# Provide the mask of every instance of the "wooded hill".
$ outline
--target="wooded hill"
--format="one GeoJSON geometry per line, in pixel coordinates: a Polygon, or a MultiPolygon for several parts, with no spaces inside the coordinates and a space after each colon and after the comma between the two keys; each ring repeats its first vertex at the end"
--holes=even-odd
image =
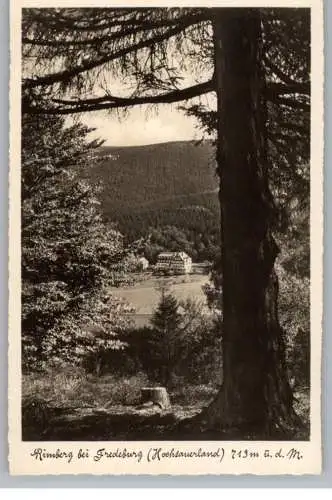
{"type": "Polygon", "coordinates": [[[211,141],[205,141],[199,144],[193,141],[185,141],[132,147],[101,147],[100,156],[106,158],[86,173],[90,179],[101,187],[100,194],[105,220],[117,222],[120,230],[128,242],[144,237],[154,229],[162,230],[163,234],[153,232],[154,243],[160,249],[165,248],[171,250],[185,249],[194,259],[202,260],[214,258],[219,239],[219,223],[218,182],[215,172],[214,149],[211,141]]]}
{"type": "Polygon", "coordinates": [[[92,170],[92,174],[97,181],[102,181],[104,187],[103,196],[106,211],[115,208],[125,210],[134,208],[154,206],[162,201],[168,201],[174,198],[216,190],[218,186],[217,178],[215,174],[214,150],[212,144],[208,141],[198,144],[192,141],[185,141],[130,147],[102,147],[100,155],[106,157],[104,161],[92,170]]]}

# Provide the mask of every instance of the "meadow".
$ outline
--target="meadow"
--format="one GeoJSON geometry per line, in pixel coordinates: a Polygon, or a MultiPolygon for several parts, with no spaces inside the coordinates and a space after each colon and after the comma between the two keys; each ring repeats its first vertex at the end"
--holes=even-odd
{"type": "Polygon", "coordinates": [[[196,302],[202,303],[204,313],[208,314],[209,310],[206,304],[206,298],[202,287],[210,281],[208,275],[196,274],[191,274],[166,278],[158,277],[149,274],[145,275],[141,275],[141,279],[132,286],[114,287],[110,288],[111,293],[127,302],[135,308],[135,313],[132,314],[132,318],[136,326],[140,327],[148,324],[153,312],[157,308],[160,297],[160,291],[163,286],[166,286],[170,293],[180,302],[190,299],[196,302]]]}

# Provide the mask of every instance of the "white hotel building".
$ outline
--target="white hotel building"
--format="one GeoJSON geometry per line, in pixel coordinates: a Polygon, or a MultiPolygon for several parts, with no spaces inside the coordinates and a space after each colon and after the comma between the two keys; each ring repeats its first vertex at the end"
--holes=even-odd
{"type": "Polygon", "coordinates": [[[192,268],[192,259],[184,252],[163,252],[158,255],[156,266],[155,268],[157,272],[164,272],[164,271],[176,274],[186,274],[191,272],[192,268]]]}

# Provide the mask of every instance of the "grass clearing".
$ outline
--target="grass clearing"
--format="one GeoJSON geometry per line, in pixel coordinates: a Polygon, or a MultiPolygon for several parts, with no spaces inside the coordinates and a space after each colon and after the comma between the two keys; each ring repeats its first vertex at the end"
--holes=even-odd
{"type": "Polygon", "coordinates": [[[190,299],[204,303],[204,312],[209,313],[208,307],[206,305],[206,297],[203,291],[202,287],[209,282],[209,276],[200,274],[191,274],[167,278],[161,278],[150,276],[142,281],[132,286],[117,287],[113,287],[109,290],[116,296],[124,300],[130,304],[135,308],[135,312],[132,316],[136,326],[143,326],[148,323],[154,311],[157,307],[160,299],[160,293],[158,289],[164,282],[168,285],[171,294],[179,301],[185,301],[190,299]]]}

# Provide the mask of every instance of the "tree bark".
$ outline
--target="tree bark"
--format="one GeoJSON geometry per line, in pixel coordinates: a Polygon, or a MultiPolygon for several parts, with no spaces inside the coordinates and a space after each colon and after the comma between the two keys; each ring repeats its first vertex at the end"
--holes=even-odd
{"type": "Polygon", "coordinates": [[[215,9],[214,24],[215,52],[215,77],[217,84],[218,116],[218,137],[217,160],[220,183],[221,229],[222,236],[223,356],[223,385],[216,398],[199,417],[200,424],[209,429],[228,428],[238,429],[243,438],[250,433],[264,438],[289,432],[294,427],[296,416],[292,406],[293,398],[286,371],[283,336],[278,317],[278,281],[273,267],[278,250],[272,235],[273,201],[267,178],[267,150],[266,133],[265,82],[261,66],[261,23],[258,9],[215,9]]]}
{"type": "Polygon", "coordinates": [[[101,358],[99,354],[96,354],[95,363],[95,374],[98,379],[101,375],[102,362],[101,358]]]}

